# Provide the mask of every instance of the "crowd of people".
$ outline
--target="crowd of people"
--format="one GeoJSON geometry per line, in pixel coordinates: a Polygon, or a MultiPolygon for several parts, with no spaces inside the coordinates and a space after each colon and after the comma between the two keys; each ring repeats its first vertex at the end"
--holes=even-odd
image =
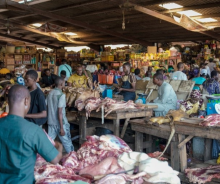
{"type": "MultiPolygon", "coordinates": [[[[3,183],[33,183],[34,179],[33,173],[37,152],[46,160],[54,164],[58,163],[62,156],[62,146],[68,154],[74,149],[71,139],[70,128],[66,115],[66,99],[62,91],[65,86],[80,87],[88,87],[89,81],[93,79],[91,73],[86,69],[86,65],[78,65],[76,70],[72,71],[72,68],[68,65],[66,60],[64,59],[59,67],[58,75],[52,74],[49,69],[45,70],[40,82],[38,74],[33,68],[26,71],[24,75],[24,82],[25,86],[21,85],[13,85],[5,95],[9,104],[9,115],[5,118],[0,118],[0,129],[5,131],[0,132],[1,150],[0,178],[3,183]],[[55,147],[50,143],[41,127],[47,122],[48,126],[48,134],[53,140],[58,136],[62,144],[56,142],[55,147]],[[47,87],[51,88],[50,92],[46,97],[41,89],[47,87]],[[2,162],[3,157],[8,162],[2,162]]],[[[153,69],[150,65],[145,73],[142,69],[136,68],[133,74],[131,71],[131,67],[130,63],[123,63],[123,69],[122,84],[117,89],[124,98],[125,101],[136,99],[136,82],[144,78],[149,81],[152,78],[153,83],[158,86],[158,97],[147,104],[158,106],[154,111],[156,116],[165,116],[169,110],[176,110],[178,101],[177,96],[172,86],[166,82],[167,79],[180,80],[191,80],[195,82],[195,87],[191,94],[189,99],[179,102],[181,110],[185,112],[191,117],[197,117],[200,113],[205,111],[205,104],[201,94],[211,95],[220,93],[218,71],[215,63],[210,59],[208,63],[204,62],[200,64],[200,67],[194,64],[189,66],[181,62],[177,64],[177,70],[167,76],[165,71],[162,68],[153,73],[153,69]]],[[[15,83],[10,72],[4,76],[11,84],[15,83]]]]}

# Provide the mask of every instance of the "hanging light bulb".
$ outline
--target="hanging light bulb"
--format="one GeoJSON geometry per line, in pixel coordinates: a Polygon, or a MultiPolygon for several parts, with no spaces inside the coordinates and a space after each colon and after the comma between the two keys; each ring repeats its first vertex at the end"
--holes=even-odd
{"type": "Polygon", "coordinates": [[[8,28],[7,33],[9,36],[10,33],[10,29],[8,28]]]}
{"type": "Polygon", "coordinates": [[[122,29],[125,30],[125,23],[124,10],[122,11],[123,15],[123,20],[122,25],[122,29]]]}

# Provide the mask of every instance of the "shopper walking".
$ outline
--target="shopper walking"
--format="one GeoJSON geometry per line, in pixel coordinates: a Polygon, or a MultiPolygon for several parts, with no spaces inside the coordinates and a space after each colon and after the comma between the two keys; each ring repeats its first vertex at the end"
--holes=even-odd
{"type": "Polygon", "coordinates": [[[70,125],[68,122],[66,115],[65,106],[66,108],[66,103],[65,94],[62,93],[62,89],[65,85],[65,81],[60,77],[57,77],[55,81],[55,89],[52,90],[49,94],[46,100],[46,102],[48,110],[48,135],[53,139],[54,139],[58,136],[62,143],[67,153],[68,153],[74,150],[74,148],[72,144],[70,132],[70,125]]]}
{"type": "Polygon", "coordinates": [[[31,103],[30,108],[26,116],[25,117],[28,121],[32,122],[40,126],[46,123],[47,119],[47,114],[46,110],[45,97],[43,92],[37,86],[36,82],[38,77],[38,73],[34,70],[31,70],[27,71],[25,76],[24,78],[25,84],[28,88],[30,93],[31,99],[31,103]]]}

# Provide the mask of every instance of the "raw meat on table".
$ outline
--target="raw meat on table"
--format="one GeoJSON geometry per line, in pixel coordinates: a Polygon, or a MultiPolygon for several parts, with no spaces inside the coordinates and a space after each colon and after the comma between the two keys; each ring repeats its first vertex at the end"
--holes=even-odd
{"type": "Polygon", "coordinates": [[[98,163],[105,159],[105,158],[112,157],[118,158],[118,156],[124,152],[130,152],[132,151],[129,147],[124,141],[117,137],[113,135],[104,135],[99,138],[98,136],[88,136],[87,138],[87,142],[85,142],[77,152],[78,157],[79,161],[79,170],[80,170],[91,165],[97,164],[98,163]]]}
{"type": "Polygon", "coordinates": [[[215,165],[217,166],[212,166],[205,168],[199,168],[185,169],[185,172],[190,181],[191,182],[201,184],[205,184],[203,183],[209,182],[214,178],[220,178],[220,165],[215,165]]]}
{"type": "Polygon", "coordinates": [[[92,97],[90,98],[88,98],[85,102],[85,107],[87,120],[89,116],[90,118],[90,115],[91,111],[96,110],[99,106],[101,102],[101,99],[100,98],[92,97]]]}
{"type": "Polygon", "coordinates": [[[213,114],[208,116],[198,125],[205,126],[220,126],[220,115],[218,114],[213,114]]]}
{"type": "Polygon", "coordinates": [[[80,169],[79,175],[85,174],[89,174],[93,176],[103,175],[113,173],[115,173],[120,172],[125,170],[123,169],[119,166],[116,158],[114,157],[109,157],[105,159],[99,163],[94,165],[89,166],[81,170],[80,169]]]}

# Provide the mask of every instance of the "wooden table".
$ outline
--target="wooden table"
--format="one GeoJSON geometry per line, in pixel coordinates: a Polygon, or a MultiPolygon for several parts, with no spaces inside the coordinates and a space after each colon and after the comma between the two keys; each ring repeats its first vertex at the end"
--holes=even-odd
{"type": "MultiPolygon", "coordinates": [[[[122,132],[123,135],[126,130],[127,126],[130,119],[131,118],[138,118],[151,117],[153,112],[152,108],[156,108],[154,107],[147,107],[149,108],[139,109],[123,109],[111,112],[105,119],[112,120],[113,120],[113,125],[114,135],[119,136],[120,130],[120,120],[122,119],[126,119],[122,132]]],[[[80,138],[80,144],[87,140],[86,139],[87,131],[86,133],[87,125],[86,111],[82,111],[78,113],[80,114],[79,120],[80,138]]],[[[92,111],[89,119],[92,118],[98,118],[100,119],[99,123],[101,126],[101,112],[98,112],[92,111]]]]}
{"type": "MultiPolygon", "coordinates": [[[[183,172],[187,168],[187,164],[186,143],[195,136],[205,138],[205,147],[204,160],[206,161],[211,159],[211,139],[220,139],[220,128],[216,127],[203,127],[198,125],[201,119],[193,118],[195,119],[185,119],[178,122],[174,122],[175,126],[175,134],[171,142],[171,165],[175,170],[183,172]]],[[[143,143],[143,134],[147,134],[166,139],[168,139],[170,135],[170,124],[164,124],[157,126],[152,125],[144,120],[134,119],[136,120],[130,120],[131,126],[135,133],[135,151],[143,151],[143,148],[151,148],[152,144],[151,138],[147,143],[143,143]]]]}

